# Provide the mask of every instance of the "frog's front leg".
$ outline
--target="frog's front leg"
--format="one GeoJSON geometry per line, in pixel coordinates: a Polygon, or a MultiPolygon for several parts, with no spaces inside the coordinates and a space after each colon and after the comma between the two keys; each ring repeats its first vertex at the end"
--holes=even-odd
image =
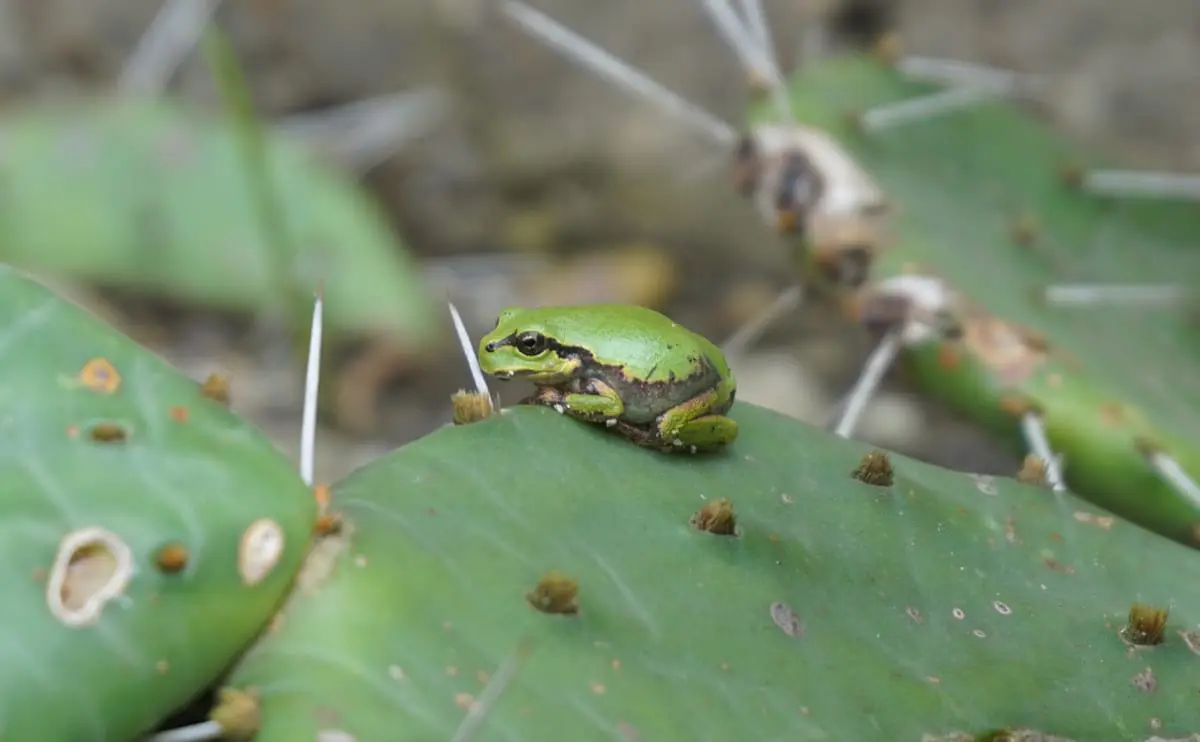
{"type": "Polygon", "coordinates": [[[721,396],[715,388],[696,396],[666,411],[656,420],[655,431],[659,446],[664,450],[680,450],[692,453],[717,449],[735,439],[738,432],[738,425],[733,419],[711,411],[720,406],[721,396]]]}
{"type": "Polygon", "coordinates": [[[624,412],[624,405],[618,393],[611,386],[599,381],[589,381],[577,391],[564,391],[560,389],[547,387],[539,388],[534,397],[536,403],[549,406],[562,413],[586,422],[613,424],[624,412]]]}

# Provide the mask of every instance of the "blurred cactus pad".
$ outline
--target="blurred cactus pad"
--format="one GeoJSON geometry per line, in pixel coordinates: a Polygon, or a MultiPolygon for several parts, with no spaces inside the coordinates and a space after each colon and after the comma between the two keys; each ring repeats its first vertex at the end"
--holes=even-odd
{"type": "Polygon", "coordinates": [[[209,685],[254,638],[278,608],[308,548],[317,506],[288,459],[263,436],[220,403],[202,396],[201,387],[93,316],[0,263],[0,539],[6,558],[0,568],[0,586],[5,608],[0,637],[0,738],[16,740],[132,741],[209,685]]]}
{"type": "Polygon", "coordinates": [[[284,307],[303,328],[312,309],[308,299],[322,280],[327,300],[326,324],[333,337],[385,335],[403,347],[429,340],[432,308],[417,265],[393,232],[382,211],[358,185],[280,135],[268,132],[263,153],[267,178],[284,234],[271,235],[243,144],[244,122],[237,116],[213,116],[167,101],[107,99],[12,108],[0,117],[0,261],[230,312],[253,313],[284,307]]]}
{"type": "Polygon", "coordinates": [[[1008,479],[971,476],[871,450],[745,402],[731,411],[742,433],[724,453],[702,456],[669,456],[637,448],[605,430],[567,419],[546,408],[519,407],[477,423],[443,428],[359,470],[334,488],[330,506],[343,525],[316,545],[284,610],[226,682],[261,699],[259,742],[306,740],[532,742],[638,740],[915,740],[962,732],[960,739],[1006,739],[998,730],[1025,726],[1077,740],[1116,742],[1200,731],[1200,554],[1068,496],[1008,479]]]}
{"type": "MultiPolygon", "coordinates": [[[[913,82],[874,57],[858,54],[819,63],[797,74],[790,87],[797,120],[829,131],[881,184],[891,204],[890,235],[871,272],[875,281],[912,273],[938,277],[950,290],[962,335],[909,348],[906,368],[924,390],[1023,447],[1018,418],[1021,409],[1041,412],[1052,448],[1063,457],[1067,483],[1084,497],[1182,541],[1200,545],[1200,504],[1165,483],[1146,461],[1147,450],[1164,452],[1200,481],[1200,327],[1194,307],[1153,308],[1114,304],[1082,307],[1055,306],[1044,300],[1046,287],[1057,284],[1170,284],[1193,289],[1200,280],[1200,210],[1194,202],[1145,197],[1117,199],[1088,193],[1080,184],[1087,170],[1104,166],[1102,159],[1010,102],[994,100],[888,125],[865,125],[886,118],[885,107],[939,92],[929,84],[913,82]]],[[[770,119],[764,108],[755,117],[770,119]]]]}

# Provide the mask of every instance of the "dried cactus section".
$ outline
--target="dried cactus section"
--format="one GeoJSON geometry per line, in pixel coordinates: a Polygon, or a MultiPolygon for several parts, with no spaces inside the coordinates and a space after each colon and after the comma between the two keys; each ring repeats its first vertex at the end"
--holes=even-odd
{"type": "Polygon", "coordinates": [[[272,188],[284,221],[284,251],[273,244],[264,225],[234,120],[214,118],[159,101],[97,101],[73,106],[18,108],[0,117],[0,261],[143,291],[225,311],[253,313],[282,306],[306,323],[309,305],[290,301],[293,296],[309,297],[321,279],[328,302],[327,327],[334,336],[386,334],[402,345],[429,340],[432,309],[417,266],[391,232],[382,214],[358,187],[278,136],[265,140],[272,188]]]}
{"type": "Polygon", "coordinates": [[[7,266],[0,265],[0,498],[0,540],[6,557],[0,567],[4,609],[0,671],[0,730],[15,740],[129,740],[143,733],[210,683],[263,627],[286,592],[309,544],[315,501],[290,464],[263,436],[220,404],[204,397],[199,386],[100,321],[7,266]]]}
{"type": "MultiPolygon", "coordinates": [[[[871,251],[870,284],[859,294],[859,318],[877,325],[882,316],[936,327],[937,332],[909,333],[907,364],[923,388],[1022,446],[1021,417],[1040,418],[1055,454],[1061,455],[1067,484],[1092,501],[1183,542],[1200,545],[1200,496],[1157,472],[1165,457],[1180,465],[1195,484],[1200,469],[1200,332],[1184,308],[1154,309],[1115,305],[1080,308],[1049,305],[1043,298],[1047,286],[1063,282],[1107,285],[1165,282],[1193,285],[1200,276],[1200,214],[1194,203],[1138,198],[1117,200],[1090,195],[1078,186],[1079,175],[1096,161],[1011,103],[996,100],[902,121],[892,106],[934,93],[930,86],[911,82],[872,57],[856,56],[825,62],[796,76],[791,89],[797,119],[831,134],[882,185],[891,206],[887,232],[871,251]]],[[[817,256],[837,255],[839,245],[817,244],[817,256]]]]}
{"type": "Polygon", "coordinates": [[[544,409],[521,407],[477,423],[444,428],[365,467],[335,488],[331,507],[344,518],[344,530],[317,545],[286,608],[228,681],[236,689],[259,691],[263,718],[257,742],[327,739],[386,742],[397,739],[558,741],[772,739],[908,739],[1029,725],[1074,739],[1141,740],[1153,735],[1178,736],[1200,729],[1196,679],[1200,660],[1178,633],[1200,623],[1200,560],[1194,552],[1064,495],[1060,500],[1041,488],[955,473],[897,456],[890,457],[892,481],[868,485],[853,476],[870,449],[752,405],[739,403],[732,412],[743,432],[725,454],[682,461],[656,455],[544,409]],[[1121,636],[1133,602],[1171,608],[1160,645],[1133,649],[1121,636]],[[694,515],[722,498],[737,516],[733,534],[695,528],[694,515]]]}

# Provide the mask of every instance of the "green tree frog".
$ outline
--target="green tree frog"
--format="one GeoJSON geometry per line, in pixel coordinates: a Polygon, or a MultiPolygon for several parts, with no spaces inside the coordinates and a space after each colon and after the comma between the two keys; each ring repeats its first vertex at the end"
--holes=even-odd
{"type": "Polygon", "coordinates": [[[535,384],[538,392],[525,402],[546,405],[569,417],[613,428],[637,444],[661,450],[694,452],[714,450],[736,439],[738,424],[726,415],[735,400],[736,382],[723,353],[715,344],[649,308],[629,305],[593,304],[529,309],[512,306],[501,311],[495,328],[480,340],[478,355],[482,371],[499,379],[525,378],[535,384]]]}

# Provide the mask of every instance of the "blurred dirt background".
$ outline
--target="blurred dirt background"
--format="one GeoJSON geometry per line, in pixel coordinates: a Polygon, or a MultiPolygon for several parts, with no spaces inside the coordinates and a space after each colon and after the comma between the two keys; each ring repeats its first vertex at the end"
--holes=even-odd
{"type": "MultiPolygon", "coordinates": [[[[419,138],[356,165],[436,284],[459,302],[476,337],[503,304],[526,301],[617,300],[655,305],[720,342],[767,304],[789,283],[784,247],[728,185],[726,153],[525,36],[487,0],[241,0],[221,4],[215,17],[235,42],[261,112],[273,118],[324,114],[339,106],[382,95],[436,87],[452,101],[450,116],[419,138]]],[[[765,0],[777,50],[786,69],[846,44],[869,43],[887,29],[898,29],[904,51],[1056,74],[1053,92],[1040,107],[1065,130],[1099,144],[1128,165],[1200,171],[1200,4],[1190,0],[1135,4],[1119,0],[765,0]]],[[[0,0],[0,107],[36,99],[111,91],[129,55],[161,6],[160,0],[0,0]]],[[[544,0],[532,3],[726,121],[739,122],[749,99],[745,76],[696,0],[544,0]]],[[[288,451],[296,451],[303,368],[286,343],[264,343],[257,330],[216,318],[164,309],[68,286],[75,295],[200,379],[216,370],[232,376],[234,407],[262,426],[288,451]]],[[[385,359],[346,364],[319,449],[318,477],[333,480],[364,461],[449,421],[448,394],[471,381],[452,344],[422,369],[396,371],[385,359]]],[[[825,420],[852,382],[869,348],[835,319],[806,308],[778,323],[738,364],[739,396],[816,423],[825,420]]],[[[860,437],[939,463],[973,471],[1015,473],[1019,459],[893,381],[868,412],[860,437]]],[[[192,54],[172,82],[170,94],[214,105],[214,85],[199,54],[192,54]]],[[[314,143],[335,153],[351,144],[337,127],[314,143]]]]}

